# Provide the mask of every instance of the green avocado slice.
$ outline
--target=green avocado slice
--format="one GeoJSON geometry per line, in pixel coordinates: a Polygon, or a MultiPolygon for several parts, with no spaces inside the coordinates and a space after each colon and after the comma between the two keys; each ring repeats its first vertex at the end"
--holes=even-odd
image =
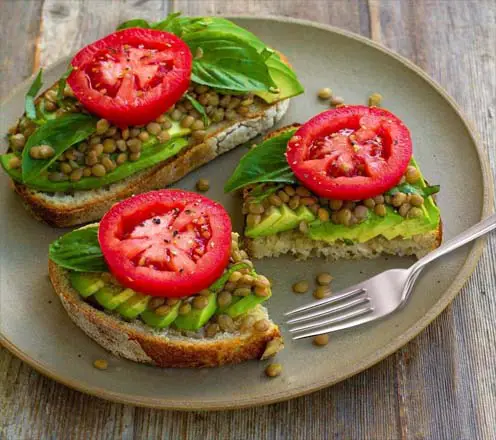
{"type": "Polygon", "coordinates": [[[146,310],[148,303],[151,298],[151,296],[142,295],[137,293],[133,296],[119,306],[118,306],[117,310],[121,316],[127,319],[134,319],[146,310]]]}
{"type": "Polygon", "coordinates": [[[264,232],[268,229],[281,218],[282,214],[280,209],[276,207],[272,206],[268,211],[266,217],[258,224],[252,227],[247,227],[245,231],[245,235],[249,237],[255,237],[260,236],[271,235],[271,233],[264,232]]]}
{"type": "Polygon", "coordinates": [[[152,327],[157,328],[164,328],[169,326],[175,321],[178,316],[178,312],[182,301],[178,301],[165,316],[160,316],[152,310],[145,310],[140,316],[144,322],[152,327]]]}
{"type": "Polygon", "coordinates": [[[266,297],[261,297],[253,294],[243,297],[239,300],[233,304],[232,302],[223,312],[233,318],[235,318],[245,313],[249,310],[253,308],[257,305],[269,299],[271,295],[271,292],[270,295],[266,297]]]}
{"type": "Polygon", "coordinates": [[[108,310],[113,310],[128,300],[136,294],[132,289],[123,289],[117,286],[107,285],[95,293],[95,298],[101,306],[108,310]]]}
{"type": "Polygon", "coordinates": [[[208,303],[206,307],[202,309],[198,309],[192,308],[188,314],[184,315],[179,315],[174,322],[174,324],[177,328],[187,330],[196,330],[204,326],[207,322],[216,312],[217,306],[216,294],[212,293],[208,297],[208,303]]]}
{"type": "Polygon", "coordinates": [[[285,204],[280,207],[281,217],[277,221],[265,229],[263,231],[263,235],[274,235],[274,234],[295,228],[299,223],[300,221],[296,213],[290,208],[285,204]]]}
{"type": "Polygon", "coordinates": [[[72,286],[82,297],[86,298],[92,295],[104,287],[105,285],[104,281],[101,278],[100,274],[92,273],[86,273],[82,272],[70,271],[69,276],[70,282],[72,286]]]}

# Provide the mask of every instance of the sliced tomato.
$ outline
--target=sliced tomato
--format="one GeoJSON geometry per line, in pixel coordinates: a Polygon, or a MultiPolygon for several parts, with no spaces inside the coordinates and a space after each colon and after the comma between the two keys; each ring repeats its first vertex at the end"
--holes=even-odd
{"type": "Polygon", "coordinates": [[[412,143],[409,131],[402,121],[390,112],[380,108],[361,106],[346,106],[324,112],[314,117],[300,127],[288,143],[286,156],[289,165],[303,185],[321,197],[344,200],[361,200],[379,195],[396,185],[404,174],[412,155],[412,143]]]}
{"type": "Polygon", "coordinates": [[[194,294],[208,287],[221,276],[228,263],[231,252],[231,221],[225,209],[218,203],[198,194],[179,190],[160,190],[146,193],[129,198],[113,206],[100,222],[99,229],[99,240],[102,251],[110,270],[120,283],[141,293],[165,297],[180,297],[194,294]]]}
{"type": "Polygon", "coordinates": [[[161,115],[180,99],[189,86],[192,64],[192,55],[187,45],[175,35],[158,30],[135,28],[131,28],[113,33],[85,47],[76,54],[71,63],[74,69],[67,80],[78,100],[91,112],[116,124],[121,127],[145,124],[161,115]]]}

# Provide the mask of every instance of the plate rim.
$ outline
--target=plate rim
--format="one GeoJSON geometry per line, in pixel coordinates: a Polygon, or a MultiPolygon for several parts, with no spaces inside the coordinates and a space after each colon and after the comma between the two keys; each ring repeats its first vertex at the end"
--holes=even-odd
{"type": "MultiPolygon", "coordinates": [[[[68,377],[53,373],[50,368],[28,355],[0,333],[0,344],[39,373],[72,389],[97,397],[117,403],[157,409],[193,411],[194,410],[207,410],[211,411],[240,409],[271,404],[296,398],[326,388],[343,381],[371,367],[392,354],[408,343],[430,324],[453,300],[473,273],[485,247],[486,238],[480,238],[475,242],[460,271],[436,303],[414,324],[401,334],[369,356],[355,363],[348,373],[330,379],[326,379],[288,391],[280,392],[264,398],[250,398],[244,401],[204,401],[200,404],[185,402],[180,403],[166,398],[143,397],[131,394],[111,392],[83,382],[77,382],[68,377]]],[[[274,15],[268,15],[263,17],[251,15],[227,15],[222,17],[233,20],[270,21],[289,24],[297,24],[323,30],[346,37],[373,48],[395,59],[426,81],[452,108],[465,126],[475,146],[483,177],[483,193],[481,219],[487,216],[494,211],[494,184],[487,154],[482,145],[482,141],[472,121],[466,117],[457,103],[439,83],[428,75],[424,70],[406,58],[390,49],[364,36],[331,25],[319,23],[304,19],[274,15]]],[[[0,103],[1,106],[35,77],[35,73],[11,91],[0,103]]],[[[69,57],[63,57],[46,67],[46,70],[51,69],[69,57]]]]}

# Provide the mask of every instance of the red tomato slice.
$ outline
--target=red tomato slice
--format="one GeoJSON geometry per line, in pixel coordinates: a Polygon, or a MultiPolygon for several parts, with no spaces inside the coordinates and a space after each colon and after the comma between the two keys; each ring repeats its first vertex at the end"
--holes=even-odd
{"type": "Polygon", "coordinates": [[[192,64],[192,55],[187,45],[175,35],[166,32],[149,29],[131,28],[113,33],[87,46],[78,52],[71,62],[74,69],[67,80],[76,97],[89,111],[109,120],[121,127],[145,124],[155,119],[166,111],[181,98],[189,86],[192,64]]]}
{"type": "Polygon", "coordinates": [[[179,190],[160,190],[146,193],[129,198],[113,206],[100,222],[99,229],[99,240],[102,251],[110,270],[120,283],[141,293],[165,297],[180,297],[194,294],[208,287],[221,276],[228,263],[231,252],[231,221],[225,209],[219,204],[198,194],[179,190]]]}
{"type": "Polygon", "coordinates": [[[321,113],[302,125],[288,143],[286,156],[289,165],[303,185],[322,197],[343,200],[361,200],[379,195],[393,187],[399,182],[405,171],[412,155],[412,143],[409,131],[400,119],[384,109],[362,106],[346,106],[321,113]]]}

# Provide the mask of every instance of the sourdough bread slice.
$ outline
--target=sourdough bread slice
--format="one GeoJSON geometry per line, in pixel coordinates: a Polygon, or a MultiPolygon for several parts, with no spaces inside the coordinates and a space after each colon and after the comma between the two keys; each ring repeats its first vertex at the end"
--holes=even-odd
{"type": "MultiPolygon", "coordinates": [[[[274,354],[282,347],[282,339],[278,326],[271,321],[267,331],[259,333],[255,330],[218,333],[214,338],[204,338],[202,331],[184,333],[171,328],[156,330],[138,320],[126,322],[117,315],[99,310],[86,302],[72,286],[68,276],[69,272],[53,262],[49,260],[49,273],[52,284],[65,309],[74,323],[96,342],[115,355],[134,361],[162,367],[211,367],[242,362],[246,360],[264,358],[274,354]]],[[[256,320],[269,319],[267,310],[259,304],[242,316],[253,316],[256,320]]]]}
{"type": "Polygon", "coordinates": [[[16,182],[13,183],[14,189],[22,199],[24,206],[36,218],[56,227],[67,227],[86,223],[100,219],[109,208],[116,202],[132,195],[156,189],[162,188],[179,180],[190,172],[214,159],[218,156],[246,142],[269,129],[285,115],[289,105],[289,99],[271,104],[267,104],[258,99],[250,108],[250,113],[238,120],[213,124],[207,131],[207,136],[204,143],[185,148],[177,155],[165,161],[106,187],[93,190],[77,191],[71,194],[59,193],[49,193],[31,189],[24,185],[16,182]]]}
{"type": "MultiPolygon", "coordinates": [[[[375,237],[363,243],[348,244],[338,241],[331,243],[324,241],[312,239],[297,229],[282,232],[272,235],[253,238],[245,237],[243,241],[245,249],[253,258],[265,258],[276,257],[286,254],[290,254],[302,260],[314,257],[324,257],[331,261],[341,259],[354,260],[364,258],[376,258],[382,255],[413,256],[420,258],[441,245],[442,239],[442,220],[436,229],[406,238],[399,237],[389,240],[382,236],[375,237]]],[[[301,124],[294,123],[267,134],[264,138],[264,141],[277,136],[291,129],[297,129],[301,124]]],[[[244,199],[249,198],[249,192],[245,188],[242,193],[244,199]]]]}

